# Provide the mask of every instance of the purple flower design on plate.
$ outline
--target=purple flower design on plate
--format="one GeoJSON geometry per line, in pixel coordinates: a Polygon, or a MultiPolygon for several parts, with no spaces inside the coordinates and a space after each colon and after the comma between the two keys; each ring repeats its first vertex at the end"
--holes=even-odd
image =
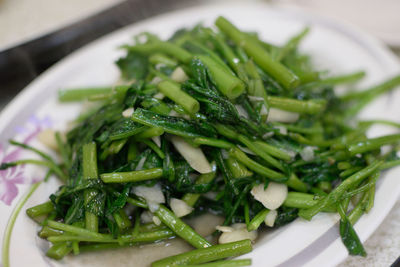
{"type": "MultiPolygon", "coordinates": [[[[22,165],[20,165],[4,170],[0,170],[0,201],[4,202],[7,205],[11,205],[12,201],[17,197],[19,191],[17,185],[20,184],[28,184],[33,183],[38,181],[38,179],[28,179],[24,172],[26,168],[22,165]]],[[[32,116],[28,121],[25,127],[17,127],[16,132],[24,136],[22,142],[26,144],[30,142],[39,134],[42,129],[47,128],[51,125],[51,120],[47,117],[40,119],[36,116],[32,116]]],[[[10,162],[18,160],[23,149],[18,147],[8,152],[5,151],[4,146],[0,143],[0,163],[10,162]]]]}
{"type": "MultiPolygon", "coordinates": [[[[18,195],[18,191],[17,184],[24,184],[25,182],[24,174],[24,170],[23,166],[18,166],[0,171],[0,200],[4,202],[7,205],[11,205],[13,199],[18,195]]],[[[2,145],[0,143],[0,163],[14,161],[19,153],[19,151],[13,151],[12,153],[6,154],[5,153],[2,145]]]]}

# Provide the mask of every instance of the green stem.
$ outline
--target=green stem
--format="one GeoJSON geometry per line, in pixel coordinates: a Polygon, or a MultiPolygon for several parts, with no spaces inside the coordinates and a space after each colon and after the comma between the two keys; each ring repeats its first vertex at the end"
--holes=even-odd
{"type": "Polygon", "coordinates": [[[120,210],[114,213],[113,216],[114,219],[117,224],[118,228],[121,230],[127,229],[128,228],[132,226],[131,222],[123,209],[120,209],[120,210]]]}
{"type": "Polygon", "coordinates": [[[274,123],[270,123],[275,127],[276,126],[281,126],[285,127],[288,131],[293,132],[304,134],[315,135],[319,135],[323,133],[323,130],[321,126],[320,125],[316,125],[311,127],[302,127],[291,124],[275,122],[272,122],[274,123]]]}
{"type": "Polygon", "coordinates": [[[10,267],[10,257],[9,259],[10,245],[11,235],[17,218],[20,212],[27,201],[40,185],[42,183],[40,182],[31,186],[26,195],[21,198],[16,205],[12,212],[10,216],[6,227],[4,233],[2,248],[2,261],[3,267],[10,267]]]}
{"type": "Polygon", "coordinates": [[[339,201],[342,195],[353,186],[359,183],[379,169],[382,164],[382,161],[375,161],[370,165],[356,173],[351,176],[345,180],[338,186],[327,196],[321,200],[320,200],[314,205],[310,208],[306,209],[301,209],[298,215],[305,219],[309,220],[319,212],[327,207],[331,206],[335,203],[339,201]]]}
{"type": "Polygon", "coordinates": [[[48,226],[55,229],[74,234],[78,236],[89,237],[96,238],[101,240],[105,238],[109,238],[112,236],[110,235],[103,234],[86,229],[79,227],[58,222],[50,220],[48,222],[48,226]]]}
{"type": "Polygon", "coordinates": [[[104,173],[100,175],[101,180],[105,183],[122,183],[133,182],[149,180],[161,178],[163,176],[163,172],[162,168],[154,168],[150,169],[142,170],[127,172],[120,172],[108,173],[104,173]]]}
{"type": "Polygon", "coordinates": [[[394,135],[389,135],[375,138],[367,139],[368,140],[353,143],[348,146],[348,150],[352,156],[356,155],[356,154],[368,152],[379,148],[382,146],[399,142],[400,140],[400,134],[392,134],[394,135]]]}
{"type": "MultiPolygon", "coordinates": [[[[268,99],[266,91],[264,87],[264,84],[256,67],[252,60],[248,60],[244,65],[244,69],[246,72],[248,78],[247,81],[247,90],[249,95],[258,97],[262,97],[264,101],[263,101],[265,108],[269,107],[268,99]]],[[[259,105],[259,103],[255,103],[253,104],[259,105]]]]}
{"type": "Polygon", "coordinates": [[[282,174],[274,171],[268,168],[263,166],[257,162],[256,162],[251,159],[244,153],[239,149],[235,148],[230,150],[230,154],[240,162],[250,169],[259,174],[269,178],[269,179],[274,180],[280,182],[285,179],[285,176],[282,174]]]}
{"type": "Polygon", "coordinates": [[[230,37],[237,45],[242,47],[249,56],[266,72],[274,78],[287,89],[291,89],[295,87],[299,84],[299,78],[295,75],[283,65],[278,62],[273,60],[267,51],[257,42],[256,42],[241,32],[233,25],[229,21],[222,17],[218,17],[215,23],[218,28],[224,33],[230,37]]]}
{"type": "Polygon", "coordinates": [[[48,241],[55,243],[60,243],[72,241],[86,242],[109,243],[133,243],[131,242],[140,243],[147,243],[154,242],[173,237],[174,233],[168,229],[162,229],[151,232],[139,233],[135,235],[129,235],[131,234],[123,235],[117,239],[114,238],[110,235],[103,234],[100,236],[95,237],[93,236],[88,236],[65,234],[57,236],[52,236],[48,238],[48,241]]]}
{"type": "Polygon", "coordinates": [[[149,243],[159,241],[165,239],[171,238],[175,236],[174,232],[172,230],[165,228],[157,230],[157,229],[150,232],[142,232],[135,235],[124,235],[121,237],[122,241],[126,242],[126,241],[130,242],[145,243],[149,243]]]}
{"type": "Polygon", "coordinates": [[[330,181],[322,181],[318,183],[317,186],[320,189],[325,192],[330,192],[332,189],[332,185],[330,181]]]}
{"type": "Polygon", "coordinates": [[[243,240],[241,241],[233,242],[224,244],[216,245],[206,248],[202,248],[194,250],[184,253],[168,257],[157,261],[152,263],[151,267],[167,267],[180,265],[197,264],[205,263],[230,257],[233,257],[248,253],[252,251],[251,240],[243,240]]]}
{"type": "Polygon", "coordinates": [[[196,56],[201,60],[200,61],[204,63],[209,71],[211,76],[215,82],[218,89],[221,93],[230,99],[235,99],[244,92],[245,88],[245,84],[238,78],[228,71],[217,62],[208,56],[200,55],[196,56]]]}
{"type": "Polygon", "coordinates": [[[61,232],[63,231],[59,231],[49,227],[46,224],[45,227],[44,225],[39,233],[39,236],[42,238],[47,238],[53,236],[58,236],[64,233],[61,232]]]}
{"type": "Polygon", "coordinates": [[[380,170],[384,170],[400,165],[400,160],[391,160],[386,162],[385,162],[381,165],[380,170]]]}
{"type": "Polygon", "coordinates": [[[90,252],[106,250],[119,248],[130,247],[136,245],[135,243],[125,243],[121,244],[117,243],[95,243],[97,244],[81,245],[80,248],[80,252],[90,252]]]}
{"type": "Polygon", "coordinates": [[[64,242],[63,243],[59,243],[54,245],[46,252],[46,256],[57,260],[61,260],[61,259],[72,251],[72,247],[68,243],[64,242]]]}
{"type": "MultiPolygon", "coordinates": [[[[196,184],[207,184],[209,183],[215,178],[216,174],[216,166],[214,161],[212,164],[212,169],[213,171],[209,173],[201,174],[197,179],[195,183],[196,184]]],[[[182,200],[192,207],[194,206],[201,195],[202,194],[190,193],[186,193],[182,198],[182,200]]]]}
{"type": "Polygon", "coordinates": [[[166,55],[159,53],[158,53],[151,55],[149,58],[149,62],[153,64],[153,65],[162,64],[166,65],[167,66],[172,68],[176,66],[177,64],[177,62],[169,57],[166,56],[166,55]]]}
{"type": "Polygon", "coordinates": [[[165,154],[164,153],[153,141],[147,139],[143,139],[139,141],[145,144],[151,148],[161,159],[164,159],[165,158],[165,154]]]}
{"type": "Polygon", "coordinates": [[[210,35],[212,36],[214,41],[215,41],[216,48],[220,51],[231,67],[238,75],[238,72],[240,61],[233,51],[227,44],[223,38],[218,34],[211,33],[210,35]]]}
{"type": "MultiPolygon", "coordinates": [[[[307,208],[311,208],[313,206],[318,203],[318,202],[321,197],[318,197],[314,195],[305,193],[297,192],[289,192],[285,200],[286,201],[282,204],[287,207],[303,209],[307,208]]],[[[325,207],[322,211],[325,212],[336,212],[336,208],[333,206],[329,207],[325,207]]]]}
{"type": "Polygon", "coordinates": [[[26,214],[31,218],[32,218],[48,214],[54,210],[54,206],[52,202],[48,201],[47,202],[37,205],[26,210],[26,214]]]}
{"type": "Polygon", "coordinates": [[[279,161],[272,157],[253,142],[243,135],[239,135],[237,139],[241,142],[252,151],[257,155],[259,156],[272,166],[282,171],[284,170],[284,168],[282,164],[279,161]]]}
{"type": "Polygon", "coordinates": [[[355,102],[351,104],[351,105],[346,111],[346,116],[350,117],[354,116],[361,110],[369,103],[381,95],[390,91],[400,85],[400,76],[397,76],[385,82],[370,89],[361,92],[357,92],[346,95],[340,99],[344,101],[354,100],[355,102]]]}
{"type": "Polygon", "coordinates": [[[239,260],[229,260],[217,261],[209,263],[204,264],[186,265],[182,265],[182,267],[184,266],[185,267],[235,267],[246,266],[250,266],[252,262],[251,259],[241,259],[239,260]]]}
{"type": "Polygon", "coordinates": [[[138,125],[135,127],[131,127],[133,128],[128,131],[123,131],[125,132],[110,135],[109,138],[111,141],[115,141],[121,139],[126,139],[132,136],[137,135],[148,129],[148,126],[138,125]]]}
{"type": "Polygon", "coordinates": [[[348,162],[340,162],[337,164],[337,168],[340,170],[344,170],[349,169],[352,167],[352,164],[348,162]]]}
{"type": "Polygon", "coordinates": [[[276,108],[288,111],[300,113],[305,114],[317,114],[321,112],[325,109],[326,103],[324,100],[300,100],[289,98],[280,97],[274,96],[268,96],[267,99],[270,106],[276,108]]]}
{"type": "Polygon", "coordinates": [[[206,248],[211,246],[211,244],[197,233],[189,226],[186,224],[171,211],[161,204],[159,208],[154,214],[166,225],[174,232],[183,239],[193,246],[197,248],[206,248]]]}
{"type": "Polygon", "coordinates": [[[69,169],[71,166],[71,159],[69,158],[72,158],[69,144],[68,144],[62,140],[62,138],[60,132],[56,132],[55,135],[55,137],[57,144],[58,149],[62,158],[63,163],[66,169],[69,169]]]}
{"type": "Polygon", "coordinates": [[[374,124],[381,124],[391,126],[398,128],[400,128],[400,123],[399,123],[392,121],[380,119],[377,119],[373,120],[369,120],[359,121],[359,125],[362,126],[366,126],[368,127],[374,124]]]}
{"type": "Polygon", "coordinates": [[[288,186],[289,187],[295,190],[302,192],[307,192],[308,190],[308,186],[304,182],[299,179],[295,173],[292,173],[289,178],[289,179],[286,183],[288,186]]]}
{"type": "Polygon", "coordinates": [[[130,162],[134,160],[138,155],[139,154],[138,149],[138,144],[132,140],[129,143],[127,157],[127,161],[130,162]]]}
{"type": "Polygon", "coordinates": [[[211,138],[203,137],[199,137],[195,138],[191,141],[196,145],[204,145],[216,147],[220,148],[227,149],[234,147],[235,146],[231,143],[224,140],[211,138]]]}
{"type": "Polygon", "coordinates": [[[286,161],[290,161],[292,159],[292,155],[291,155],[287,152],[281,149],[261,141],[255,141],[254,144],[262,149],[267,153],[275,157],[286,161]]]}
{"type": "Polygon", "coordinates": [[[128,197],[127,200],[127,202],[133,205],[138,207],[147,209],[148,207],[146,203],[142,201],[138,200],[128,197]]]}
{"type": "Polygon", "coordinates": [[[363,168],[360,166],[356,166],[345,170],[339,174],[339,177],[344,178],[349,176],[363,168]]]}
{"type": "Polygon", "coordinates": [[[227,138],[236,140],[237,139],[239,135],[232,127],[225,125],[217,123],[218,124],[214,124],[214,126],[218,133],[222,135],[223,136],[227,137],[227,138]]]}
{"type": "Polygon", "coordinates": [[[249,177],[253,175],[253,173],[249,171],[246,167],[234,158],[233,157],[229,157],[226,161],[226,163],[228,167],[232,174],[233,178],[237,179],[238,178],[242,178],[249,177]]]}
{"type": "Polygon", "coordinates": [[[354,92],[349,93],[340,97],[342,101],[354,100],[358,100],[363,98],[367,98],[368,102],[378,96],[387,92],[400,85],[400,76],[396,76],[380,84],[374,86],[366,90],[354,92]]]}
{"type": "Polygon", "coordinates": [[[350,213],[348,216],[348,218],[351,224],[354,225],[362,215],[363,214],[364,214],[367,208],[369,195],[367,192],[365,192],[355,207],[350,213]]]}
{"type": "Polygon", "coordinates": [[[171,107],[170,107],[164,102],[158,99],[154,98],[148,98],[146,99],[145,99],[139,104],[143,107],[151,111],[164,115],[168,115],[171,111],[171,107]]]}
{"type": "Polygon", "coordinates": [[[329,85],[333,85],[349,83],[353,83],[358,81],[365,77],[366,74],[365,71],[357,71],[352,73],[342,75],[334,76],[323,79],[322,79],[316,83],[320,84],[329,85]]]}
{"type": "Polygon", "coordinates": [[[246,227],[249,228],[250,222],[250,214],[249,203],[247,199],[244,202],[244,215],[246,227]]]}
{"type": "Polygon", "coordinates": [[[73,242],[72,243],[72,249],[73,253],[75,256],[80,254],[79,243],[80,242],[75,241],[73,242]]]}
{"type": "MultiPolygon", "coordinates": [[[[82,154],[83,175],[83,179],[98,179],[97,158],[96,142],[92,142],[87,144],[82,147],[82,151],[83,155],[82,154]]],[[[85,211],[85,221],[86,229],[94,232],[98,232],[98,217],[94,214],[88,211],[85,211]]],[[[93,197],[97,194],[97,191],[93,189],[86,189],[84,192],[84,199],[85,205],[90,202],[93,197]]]]}
{"type": "Polygon", "coordinates": [[[169,81],[163,81],[157,84],[159,91],[165,95],[176,103],[182,106],[188,113],[193,114],[198,112],[199,111],[200,105],[198,101],[192,97],[182,90],[181,89],[179,84],[169,81]]]}
{"type": "Polygon", "coordinates": [[[67,177],[59,167],[52,162],[48,161],[39,160],[31,159],[24,159],[22,160],[18,160],[13,162],[9,162],[0,164],[0,170],[2,170],[19,165],[28,164],[39,165],[44,166],[48,168],[58,176],[62,181],[66,181],[67,177]]]}
{"type": "Polygon", "coordinates": [[[197,41],[195,41],[192,39],[188,39],[185,44],[189,44],[191,46],[195,47],[202,52],[198,53],[198,54],[205,55],[211,59],[213,61],[218,64],[219,67],[230,73],[232,73],[232,71],[218,55],[212,50],[208,48],[204,45],[197,41]]]}
{"type": "Polygon", "coordinates": [[[131,51],[145,54],[150,55],[160,52],[175,58],[184,63],[189,63],[192,58],[192,56],[189,52],[182,48],[172,43],[168,42],[163,42],[159,41],[157,42],[153,42],[151,43],[132,46],[127,47],[128,50],[131,51]]]}
{"type": "Polygon", "coordinates": [[[61,103],[62,102],[81,101],[93,96],[103,94],[108,94],[112,92],[112,88],[110,87],[98,87],[94,88],[82,88],[72,89],[60,90],[58,93],[58,99],[61,103]]]}
{"type": "Polygon", "coordinates": [[[309,27],[305,27],[299,34],[297,34],[290,39],[281,49],[279,49],[278,53],[275,59],[278,62],[285,58],[288,54],[297,48],[299,44],[309,32],[310,30],[310,28],[309,27]]]}
{"type": "Polygon", "coordinates": [[[248,228],[247,226],[248,231],[253,231],[258,229],[259,227],[264,221],[270,210],[266,209],[263,209],[257,214],[255,216],[250,222],[248,228]]]}
{"type": "Polygon", "coordinates": [[[55,164],[54,160],[48,155],[41,151],[33,147],[26,144],[22,143],[12,140],[10,140],[9,143],[16,146],[32,151],[42,157],[42,158],[55,164]]]}
{"type": "Polygon", "coordinates": [[[376,186],[376,182],[379,177],[380,177],[380,173],[378,171],[377,173],[369,178],[369,182],[368,182],[370,185],[368,192],[368,203],[366,208],[365,211],[367,213],[371,210],[374,204],[375,192],[376,186]]]}
{"type": "Polygon", "coordinates": [[[125,139],[121,139],[113,141],[106,149],[104,149],[100,156],[100,160],[105,160],[109,155],[118,154],[127,142],[128,140],[126,137],[125,139]]]}
{"type": "Polygon", "coordinates": [[[164,134],[164,130],[160,127],[151,127],[149,128],[148,128],[136,135],[135,138],[136,139],[138,140],[149,139],[153,137],[160,136],[163,134],[164,134]]]}

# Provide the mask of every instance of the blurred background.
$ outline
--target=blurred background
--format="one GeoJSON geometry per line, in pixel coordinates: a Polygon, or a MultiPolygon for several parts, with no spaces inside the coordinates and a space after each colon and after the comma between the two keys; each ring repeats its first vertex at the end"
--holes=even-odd
{"type": "MultiPolygon", "coordinates": [[[[38,75],[56,62],[81,46],[110,32],[140,20],[171,10],[181,9],[190,6],[210,4],[214,2],[231,2],[231,0],[83,0],[0,0],[0,109],[11,100],[16,94],[38,75]]],[[[261,1],[274,5],[300,8],[351,23],[380,39],[398,53],[400,46],[400,0],[251,0],[245,0],[249,2],[261,1]]]]}
{"type": "MultiPolygon", "coordinates": [[[[80,47],[108,33],[135,22],[166,12],[191,6],[211,4],[217,1],[229,4],[230,0],[77,0],[0,0],[0,110],[19,92],[41,73],[58,61],[80,47]]],[[[256,1],[266,2],[270,5],[304,9],[308,11],[350,23],[378,38],[388,46],[400,57],[400,0],[245,0],[250,4],[256,1]]],[[[399,201],[377,232],[367,241],[366,248],[370,253],[368,259],[350,258],[341,266],[388,266],[395,261],[400,254],[400,241],[397,237],[400,232],[400,204],[399,201]]]]}

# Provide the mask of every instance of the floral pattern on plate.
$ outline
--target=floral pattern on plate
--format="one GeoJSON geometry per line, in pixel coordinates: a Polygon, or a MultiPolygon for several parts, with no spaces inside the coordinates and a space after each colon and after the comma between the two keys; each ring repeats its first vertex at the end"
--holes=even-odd
{"type": "MultiPolygon", "coordinates": [[[[18,196],[19,191],[17,185],[22,184],[29,184],[37,182],[39,179],[30,179],[28,175],[25,174],[25,165],[17,165],[17,166],[4,170],[0,170],[0,201],[6,205],[10,206],[15,198],[18,196]]],[[[21,142],[25,144],[31,143],[43,129],[50,127],[52,125],[50,117],[46,117],[42,119],[35,116],[32,116],[24,127],[18,127],[16,130],[17,134],[23,135],[21,142]]],[[[4,163],[15,161],[21,158],[22,153],[24,149],[20,147],[5,149],[5,144],[0,144],[0,165],[4,163]]]]}

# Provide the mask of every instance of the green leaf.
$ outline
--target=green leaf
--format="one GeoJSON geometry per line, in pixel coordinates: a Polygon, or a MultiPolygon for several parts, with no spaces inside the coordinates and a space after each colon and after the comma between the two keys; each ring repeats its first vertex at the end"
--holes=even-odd
{"type": "Polygon", "coordinates": [[[84,199],[82,194],[78,194],[73,197],[72,205],[69,208],[64,219],[64,222],[67,224],[71,224],[78,221],[82,220],[84,217],[84,199]]]}
{"type": "Polygon", "coordinates": [[[239,120],[239,116],[236,107],[225,97],[210,93],[210,90],[198,86],[190,82],[186,82],[181,88],[201,103],[201,112],[208,116],[209,119],[227,123],[235,123],[239,120]]]}
{"type": "Polygon", "coordinates": [[[295,220],[298,216],[298,210],[297,208],[293,208],[281,207],[278,211],[278,215],[275,221],[274,226],[275,227],[279,227],[287,224],[295,220]]]}
{"type": "Polygon", "coordinates": [[[208,127],[209,125],[204,122],[197,122],[190,120],[190,121],[185,119],[176,117],[161,115],[154,112],[139,108],[132,114],[132,120],[147,126],[157,127],[161,127],[165,132],[173,134],[184,137],[198,137],[205,136],[212,137],[216,136],[216,131],[212,128],[208,127]]]}
{"type": "Polygon", "coordinates": [[[148,72],[148,65],[149,65],[147,57],[144,56],[138,53],[132,52],[128,52],[128,53],[125,58],[120,58],[116,63],[120,70],[123,78],[127,80],[137,79],[137,80],[145,78],[148,72]]]}
{"type": "Polygon", "coordinates": [[[182,189],[186,186],[189,186],[193,184],[192,180],[190,179],[189,175],[193,170],[190,166],[186,161],[176,161],[175,164],[175,180],[174,182],[178,191],[186,191],[182,189]]]}
{"type": "Polygon", "coordinates": [[[173,182],[175,179],[175,168],[174,164],[170,150],[170,146],[168,142],[164,139],[162,139],[162,149],[165,155],[165,157],[163,161],[163,176],[167,178],[170,182],[173,182]]]}
{"type": "Polygon", "coordinates": [[[113,124],[109,136],[110,140],[116,140],[130,137],[131,136],[139,133],[145,129],[147,128],[147,127],[137,123],[127,118],[122,118],[113,124]]]}
{"type": "Polygon", "coordinates": [[[348,251],[350,255],[357,255],[365,257],[367,254],[358,236],[353,227],[347,217],[346,219],[341,219],[340,224],[340,233],[342,240],[348,251]]]}
{"type": "Polygon", "coordinates": [[[162,167],[163,163],[161,158],[154,152],[152,151],[148,157],[147,158],[143,165],[143,169],[149,169],[162,167]]]}
{"type": "Polygon", "coordinates": [[[105,205],[106,195],[104,192],[98,191],[90,200],[85,206],[85,210],[96,215],[100,217],[104,216],[104,209],[105,205]]]}
{"type": "Polygon", "coordinates": [[[110,203],[107,200],[107,209],[106,216],[108,215],[112,215],[112,214],[125,206],[132,184],[130,183],[129,183],[125,185],[122,191],[114,201],[110,203]]]}

